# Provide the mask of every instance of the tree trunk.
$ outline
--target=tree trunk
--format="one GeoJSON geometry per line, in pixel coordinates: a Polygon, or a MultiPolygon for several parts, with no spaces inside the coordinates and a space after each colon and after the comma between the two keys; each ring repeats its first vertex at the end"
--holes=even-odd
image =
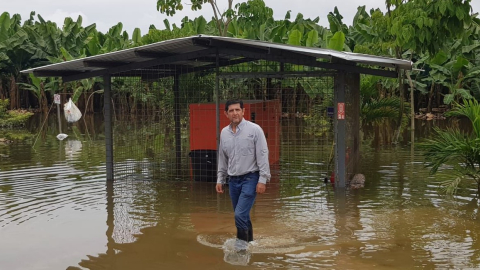
{"type": "Polygon", "coordinates": [[[440,89],[437,85],[436,88],[437,88],[435,92],[436,92],[436,105],[438,106],[442,103],[441,100],[443,89],[443,87],[440,87],[440,89]]]}
{"type": "Polygon", "coordinates": [[[1,77],[0,78],[0,99],[3,100],[5,99],[5,96],[3,90],[3,81],[1,77]]]}
{"type": "MultiPolygon", "coordinates": [[[[414,119],[415,114],[414,109],[414,85],[410,75],[408,72],[405,72],[406,76],[407,76],[410,87],[410,91],[411,111],[411,129],[412,131],[415,129],[414,122],[415,117],[414,119]]],[[[413,144],[413,141],[412,142],[413,144]]]]}
{"type": "Polygon", "coordinates": [[[16,81],[14,75],[11,76],[10,87],[10,109],[17,109],[17,103],[18,105],[17,98],[18,100],[17,96],[16,81]]]}
{"type": "Polygon", "coordinates": [[[432,84],[429,94],[428,99],[427,112],[431,113],[432,105],[432,101],[434,93],[435,83],[432,83],[432,84]]]}
{"type": "Polygon", "coordinates": [[[398,120],[398,129],[396,135],[394,139],[394,143],[398,143],[399,134],[401,130],[402,120],[403,120],[404,104],[405,96],[404,98],[403,75],[400,69],[398,75],[399,86],[400,106],[400,110],[398,120]]]}
{"type": "Polygon", "coordinates": [[[46,97],[44,89],[43,82],[40,89],[41,94],[40,101],[40,108],[42,112],[42,113],[47,114],[48,112],[48,107],[47,102],[48,104],[46,97]]]}
{"type": "Polygon", "coordinates": [[[24,95],[24,107],[22,108],[27,108],[31,107],[30,100],[30,91],[26,90],[23,91],[24,95]]]}

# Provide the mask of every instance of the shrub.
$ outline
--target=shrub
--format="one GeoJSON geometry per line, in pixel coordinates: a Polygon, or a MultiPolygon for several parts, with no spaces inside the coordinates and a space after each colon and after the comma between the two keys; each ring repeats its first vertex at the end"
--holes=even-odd
{"type": "Polygon", "coordinates": [[[6,99],[4,100],[0,100],[0,128],[15,127],[21,126],[25,124],[25,122],[34,114],[25,110],[7,110],[8,105],[10,100],[6,99]]]}

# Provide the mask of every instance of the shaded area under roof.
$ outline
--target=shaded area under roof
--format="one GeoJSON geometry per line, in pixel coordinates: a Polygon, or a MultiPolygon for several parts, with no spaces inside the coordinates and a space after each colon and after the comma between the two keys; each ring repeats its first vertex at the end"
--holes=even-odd
{"type": "Polygon", "coordinates": [[[222,37],[200,35],[190,37],[169,40],[133,48],[49,65],[22,71],[22,73],[31,73],[39,77],[62,77],[65,82],[106,75],[117,76],[143,76],[154,75],[171,76],[175,74],[211,70],[216,68],[218,55],[218,67],[228,66],[250,61],[263,60],[302,65],[330,70],[339,70],[347,72],[368,74],[389,77],[396,77],[399,69],[412,70],[412,61],[376,56],[344,52],[318,48],[295,46],[261,41],[222,37]]]}

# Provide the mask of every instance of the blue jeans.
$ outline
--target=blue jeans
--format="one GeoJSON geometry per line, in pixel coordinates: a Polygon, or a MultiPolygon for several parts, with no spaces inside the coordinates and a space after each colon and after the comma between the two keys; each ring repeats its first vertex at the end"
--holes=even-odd
{"type": "Polygon", "coordinates": [[[238,229],[247,230],[252,227],[250,216],[250,211],[254,203],[256,196],[256,188],[259,178],[259,172],[254,172],[239,176],[230,176],[229,181],[229,191],[235,215],[235,224],[238,229]]]}

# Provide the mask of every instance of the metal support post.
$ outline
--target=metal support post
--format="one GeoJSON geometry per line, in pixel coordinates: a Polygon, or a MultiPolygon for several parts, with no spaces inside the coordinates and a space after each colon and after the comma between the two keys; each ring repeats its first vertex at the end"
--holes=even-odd
{"type": "Polygon", "coordinates": [[[112,120],[111,85],[111,75],[103,75],[104,87],[104,106],[105,128],[105,133],[106,155],[106,165],[107,181],[114,181],[113,170],[114,172],[113,165],[113,137],[112,120]]]}
{"type": "Polygon", "coordinates": [[[345,188],[346,184],[345,178],[346,174],[346,122],[345,117],[347,117],[345,114],[345,82],[346,76],[345,72],[340,71],[335,75],[334,102],[334,107],[335,141],[335,188],[345,188]]]}
{"type": "Polygon", "coordinates": [[[216,58],[216,74],[215,89],[215,93],[216,113],[216,135],[217,151],[220,141],[220,108],[219,85],[219,54],[218,49],[217,47],[216,58]]]}
{"type": "Polygon", "coordinates": [[[174,111],[175,133],[175,142],[176,164],[176,168],[177,176],[180,176],[181,160],[181,134],[180,111],[180,104],[179,106],[180,98],[179,87],[180,77],[180,73],[179,75],[178,73],[174,75],[174,111]]]}

